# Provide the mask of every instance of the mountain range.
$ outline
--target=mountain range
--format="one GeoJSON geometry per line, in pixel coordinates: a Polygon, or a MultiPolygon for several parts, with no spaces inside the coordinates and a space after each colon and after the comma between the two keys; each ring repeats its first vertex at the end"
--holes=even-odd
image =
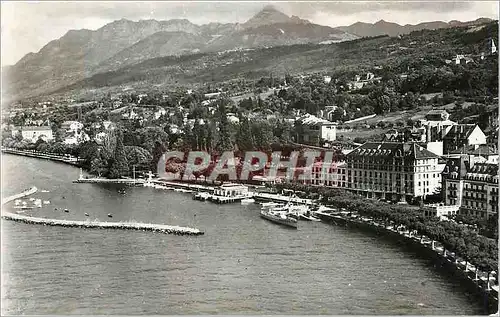
{"type": "Polygon", "coordinates": [[[382,35],[395,36],[406,34],[416,31],[425,30],[423,29],[431,30],[454,27],[461,27],[484,24],[493,21],[493,20],[486,18],[480,18],[473,21],[463,22],[454,20],[449,22],[437,21],[420,23],[415,25],[408,24],[404,25],[400,25],[396,23],[389,22],[382,20],[372,24],[371,23],[357,22],[348,26],[337,27],[337,29],[362,37],[370,37],[382,35]]]}
{"type": "MultiPolygon", "coordinates": [[[[271,6],[267,6],[244,23],[211,23],[203,25],[197,25],[185,19],[174,19],[165,21],[149,20],[132,21],[123,19],[112,22],[94,31],[85,29],[68,31],[64,36],[47,44],[37,53],[29,53],[13,66],[3,67],[2,74],[4,96],[18,96],[27,97],[47,93],[97,74],[116,70],[158,57],[248,49],[311,43],[330,43],[348,41],[361,37],[387,34],[392,36],[407,33],[418,29],[446,27],[460,22],[436,22],[424,23],[414,26],[403,26],[383,21],[372,24],[358,22],[350,26],[334,28],[315,24],[295,16],[290,17],[271,6]]],[[[485,19],[477,22],[484,23],[485,19]]]]}

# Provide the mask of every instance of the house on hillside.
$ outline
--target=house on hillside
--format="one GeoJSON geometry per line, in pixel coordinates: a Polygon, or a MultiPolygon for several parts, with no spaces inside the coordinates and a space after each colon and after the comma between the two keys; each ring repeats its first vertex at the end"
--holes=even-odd
{"type": "Polygon", "coordinates": [[[307,114],[301,117],[300,117],[295,120],[295,126],[296,142],[310,145],[321,146],[324,141],[336,141],[336,123],[331,122],[327,120],[320,118],[310,114],[307,114]]]}
{"type": "Polygon", "coordinates": [[[456,55],[455,60],[455,64],[459,65],[463,65],[468,64],[474,62],[473,58],[469,56],[463,55],[463,54],[461,55],[456,55]]]}
{"type": "Polygon", "coordinates": [[[457,150],[463,149],[467,146],[474,145],[482,145],[487,143],[486,136],[479,126],[474,124],[456,124],[458,125],[453,125],[443,139],[444,153],[448,153],[457,150]]]}
{"type": "Polygon", "coordinates": [[[14,127],[11,132],[14,138],[20,132],[23,138],[23,139],[28,141],[34,143],[40,138],[46,142],[53,140],[53,136],[52,129],[48,126],[24,126],[20,127],[14,127]]]}
{"type": "MultiPolygon", "coordinates": [[[[335,110],[339,107],[336,106],[325,106],[325,109],[323,110],[319,110],[317,116],[324,119],[331,121],[335,121],[333,117],[334,115],[335,110]]],[[[346,115],[346,111],[344,109],[344,115],[346,115]]]]}
{"type": "Polygon", "coordinates": [[[450,115],[449,114],[446,110],[430,110],[425,116],[425,118],[429,121],[444,121],[448,120],[450,115]]]}
{"type": "Polygon", "coordinates": [[[77,121],[66,121],[62,123],[61,128],[65,133],[65,137],[64,142],[66,144],[78,144],[82,142],[87,141],[90,139],[88,135],[83,132],[83,128],[84,126],[81,122],[77,121]]]}
{"type": "Polygon", "coordinates": [[[419,121],[421,126],[425,128],[426,142],[442,142],[445,135],[450,131],[451,127],[457,124],[456,122],[449,120],[450,114],[444,110],[431,110],[425,115],[425,119],[419,121]]]}

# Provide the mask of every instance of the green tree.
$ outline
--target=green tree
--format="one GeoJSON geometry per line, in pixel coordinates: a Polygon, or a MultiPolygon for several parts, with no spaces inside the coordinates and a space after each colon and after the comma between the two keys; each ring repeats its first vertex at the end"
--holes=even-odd
{"type": "Polygon", "coordinates": [[[230,124],[228,120],[227,115],[226,107],[229,103],[227,99],[219,99],[218,102],[217,113],[216,115],[219,126],[218,129],[218,138],[216,148],[216,150],[220,152],[233,150],[233,146],[231,138],[230,129],[230,124]]]}
{"type": "Polygon", "coordinates": [[[254,149],[255,147],[254,140],[250,123],[247,117],[240,114],[239,119],[240,120],[238,130],[236,136],[236,143],[240,151],[250,151],[254,149]]]}
{"type": "Polygon", "coordinates": [[[109,172],[109,178],[119,178],[128,174],[129,168],[126,155],[124,150],[123,141],[123,134],[118,130],[116,141],[116,145],[113,158],[112,157],[109,172]]]}
{"type": "Polygon", "coordinates": [[[102,147],[99,147],[95,152],[90,162],[90,173],[99,176],[99,177],[108,175],[108,161],[105,156],[102,147]]]}

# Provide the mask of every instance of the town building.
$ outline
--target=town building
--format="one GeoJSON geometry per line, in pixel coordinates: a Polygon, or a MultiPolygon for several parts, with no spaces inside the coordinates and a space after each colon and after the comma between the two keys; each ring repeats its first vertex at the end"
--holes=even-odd
{"type": "Polygon", "coordinates": [[[444,153],[449,153],[455,150],[457,150],[467,147],[465,146],[475,145],[479,146],[487,143],[486,136],[483,132],[478,125],[472,124],[458,124],[452,126],[443,139],[444,153]]]}
{"type": "Polygon", "coordinates": [[[330,142],[336,140],[336,123],[331,122],[325,119],[319,118],[311,114],[307,114],[303,116],[296,119],[295,124],[296,142],[299,143],[320,146],[322,146],[324,141],[330,142]]]}
{"type": "Polygon", "coordinates": [[[81,122],[77,121],[66,121],[61,124],[61,130],[65,132],[64,139],[64,143],[69,145],[72,144],[78,144],[82,142],[87,141],[90,139],[86,133],[83,130],[84,125],[81,122]]]}
{"type": "Polygon", "coordinates": [[[461,55],[456,55],[455,60],[455,64],[459,65],[460,64],[466,64],[474,62],[474,60],[469,56],[463,55],[459,54],[461,55]]]}
{"type": "Polygon", "coordinates": [[[485,219],[490,217],[498,213],[498,164],[490,163],[476,163],[463,156],[459,158],[449,160],[442,175],[443,181],[443,187],[444,201],[447,206],[454,206],[458,207],[458,213],[464,215],[473,216],[485,219]]]}
{"type": "Polygon", "coordinates": [[[429,151],[416,143],[392,142],[367,142],[346,155],[347,189],[371,198],[380,198],[395,201],[412,201],[418,198],[425,198],[425,196],[438,194],[441,186],[441,173],[444,167],[439,161],[439,156],[429,151]]]}
{"type": "Polygon", "coordinates": [[[21,127],[14,127],[12,130],[12,136],[15,137],[19,133],[21,133],[23,139],[28,141],[34,143],[39,139],[41,139],[46,142],[53,140],[53,136],[52,129],[48,126],[23,126],[21,127]]]}

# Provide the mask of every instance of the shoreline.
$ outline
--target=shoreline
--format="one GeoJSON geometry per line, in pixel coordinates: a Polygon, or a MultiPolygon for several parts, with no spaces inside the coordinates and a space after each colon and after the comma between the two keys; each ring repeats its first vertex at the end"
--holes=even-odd
{"type": "Polygon", "coordinates": [[[80,167],[80,162],[78,158],[69,156],[59,155],[52,153],[42,153],[34,151],[22,150],[13,149],[9,148],[3,148],[2,146],[1,151],[3,153],[15,155],[35,158],[42,159],[68,164],[76,167],[80,167]]]}
{"type": "MultiPolygon", "coordinates": [[[[484,308],[487,314],[498,315],[498,287],[487,290],[479,284],[480,279],[476,281],[466,272],[473,272],[470,270],[462,270],[457,260],[453,262],[450,258],[439,253],[440,247],[434,248],[434,243],[431,243],[431,249],[428,242],[423,243],[422,237],[417,239],[409,233],[401,233],[393,228],[388,228],[371,220],[365,221],[361,221],[354,219],[322,213],[315,213],[323,222],[337,225],[341,225],[363,231],[369,231],[385,237],[394,238],[398,242],[404,244],[403,250],[410,248],[412,251],[416,251],[418,255],[432,261],[440,264],[440,268],[451,275],[456,279],[468,290],[485,303],[484,308]]],[[[213,191],[214,187],[202,184],[184,183],[156,180],[150,182],[144,181],[143,186],[161,189],[170,189],[179,188],[188,189],[193,192],[200,191],[213,191]]],[[[290,197],[277,194],[262,193],[263,195],[256,194],[256,199],[269,200],[288,201],[290,197]]],[[[309,199],[307,204],[314,204],[318,202],[309,199]]],[[[36,158],[41,158],[36,156],[30,156],[36,158]]],[[[300,203],[304,203],[302,198],[300,203]]],[[[110,180],[110,184],[114,180],[110,180]]],[[[454,254],[450,251],[449,254],[454,254]]]]}
{"type": "MultiPolygon", "coordinates": [[[[487,289],[479,283],[481,282],[488,283],[482,276],[476,281],[473,275],[475,268],[470,264],[465,268],[463,259],[451,252],[446,254],[441,253],[444,249],[439,242],[430,240],[418,235],[413,235],[408,231],[399,231],[392,227],[386,227],[382,224],[376,222],[363,217],[355,218],[344,217],[339,215],[333,215],[319,212],[314,214],[325,223],[351,228],[386,238],[393,242],[401,245],[403,249],[408,248],[422,258],[428,259],[437,265],[436,268],[447,273],[459,281],[462,286],[473,294],[476,298],[484,303],[484,309],[487,314],[491,314],[498,315],[498,286],[487,289]]],[[[486,274],[478,269],[478,276],[486,274]]]]}

